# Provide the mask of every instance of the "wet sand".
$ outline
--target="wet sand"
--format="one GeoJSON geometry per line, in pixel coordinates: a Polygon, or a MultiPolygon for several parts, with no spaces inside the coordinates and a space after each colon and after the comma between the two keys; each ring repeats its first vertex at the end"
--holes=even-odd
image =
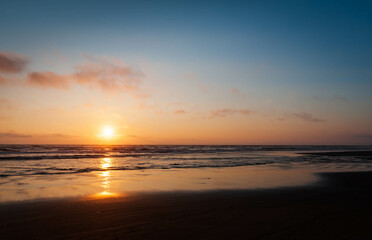
{"type": "Polygon", "coordinates": [[[347,173],[320,173],[321,181],[312,186],[262,190],[240,191],[217,191],[150,193],[133,195],[125,197],[101,199],[72,199],[17,203],[0,205],[0,239],[7,239],[372,239],[371,221],[372,217],[372,172],[351,172],[347,173]]]}

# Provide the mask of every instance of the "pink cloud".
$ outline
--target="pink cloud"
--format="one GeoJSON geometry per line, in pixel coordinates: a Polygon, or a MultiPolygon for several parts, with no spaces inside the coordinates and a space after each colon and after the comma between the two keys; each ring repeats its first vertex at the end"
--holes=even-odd
{"type": "Polygon", "coordinates": [[[223,117],[235,114],[248,115],[250,115],[256,112],[253,111],[248,109],[237,109],[229,108],[225,108],[223,109],[219,109],[211,111],[210,117],[223,117]]]}
{"type": "Polygon", "coordinates": [[[277,119],[281,121],[288,119],[289,118],[294,118],[302,120],[308,122],[323,122],[326,120],[318,118],[313,116],[309,113],[304,112],[300,112],[298,113],[286,113],[284,117],[281,117],[277,119]]]}
{"type": "Polygon", "coordinates": [[[94,58],[89,56],[85,56],[88,60],[88,62],[76,66],[75,71],[71,74],[66,74],[62,75],[47,71],[45,72],[33,72],[29,74],[27,80],[29,85],[36,87],[63,89],[68,89],[73,84],[77,84],[90,89],[99,89],[104,92],[118,92],[122,91],[125,92],[136,93],[132,96],[139,98],[144,98],[148,95],[138,93],[140,84],[142,83],[141,77],[144,75],[140,72],[136,71],[122,62],[114,58],[111,59],[107,58],[94,58]]]}
{"type": "MultiPolygon", "coordinates": [[[[139,91],[142,81],[143,73],[134,69],[118,59],[106,57],[100,57],[98,58],[84,55],[87,61],[85,63],[77,65],[72,73],[60,74],[49,71],[36,71],[28,73],[25,78],[21,77],[14,77],[10,78],[0,74],[0,85],[17,82],[23,84],[25,83],[30,86],[44,88],[51,88],[63,90],[69,89],[71,85],[76,84],[91,89],[98,89],[103,92],[110,93],[126,92],[131,94],[134,98],[142,99],[147,98],[148,94],[143,93],[139,91]],[[10,81],[10,79],[18,80],[16,81],[10,81]]],[[[21,73],[25,68],[28,62],[28,57],[14,53],[4,52],[0,54],[0,73],[11,74],[21,73]]]]}
{"type": "Polygon", "coordinates": [[[210,88],[202,82],[200,80],[197,74],[192,72],[189,72],[184,75],[184,76],[187,80],[195,85],[200,91],[204,93],[208,93],[210,90],[210,88]]]}
{"type": "Polygon", "coordinates": [[[0,116],[0,121],[5,121],[11,119],[11,117],[7,116],[0,116]]]}
{"type": "Polygon", "coordinates": [[[67,77],[63,75],[59,75],[52,72],[47,71],[45,72],[32,72],[28,74],[28,84],[35,86],[47,88],[66,89],[68,89],[70,84],[67,77]]]}
{"type": "Polygon", "coordinates": [[[182,109],[177,110],[173,111],[174,114],[179,114],[177,115],[186,114],[186,111],[182,109]]]}
{"type": "Polygon", "coordinates": [[[6,84],[6,79],[0,75],[0,85],[6,84]]]}
{"type": "Polygon", "coordinates": [[[245,96],[244,92],[243,92],[236,88],[231,88],[232,95],[233,94],[236,96],[240,97],[245,98],[245,96]]]}
{"type": "Polygon", "coordinates": [[[232,88],[231,91],[236,94],[242,94],[241,91],[236,88],[232,88]]]}
{"type": "Polygon", "coordinates": [[[8,99],[4,98],[0,98],[0,109],[4,109],[9,110],[14,109],[14,106],[8,99]]]}
{"type": "Polygon", "coordinates": [[[32,135],[26,134],[17,133],[13,131],[10,131],[6,132],[0,133],[0,139],[1,137],[14,138],[28,138],[32,137],[32,135]]]}
{"type": "Polygon", "coordinates": [[[131,68],[127,66],[119,61],[115,59],[110,61],[106,59],[96,59],[89,57],[88,59],[92,61],[81,65],[76,66],[76,73],[73,74],[74,78],[78,84],[92,88],[99,88],[105,91],[116,91],[120,90],[131,91],[137,91],[141,82],[139,78],[142,74],[136,72],[131,68]]]}
{"type": "Polygon", "coordinates": [[[232,87],[231,92],[236,95],[241,97],[245,97],[245,94],[238,89],[237,88],[233,88],[232,87]]]}
{"type": "Polygon", "coordinates": [[[71,138],[75,136],[63,134],[58,133],[54,133],[52,134],[44,134],[40,135],[41,137],[50,138],[58,138],[56,139],[61,138],[71,138]]]}
{"type": "Polygon", "coordinates": [[[294,116],[294,117],[305,121],[312,122],[322,122],[325,120],[314,117],[309,113],[303,112],[299,112],[301,113],[293,113],[292,116],[294,116]]]}
{"type": "Polygon", "coordinates": [[[11,74],[19,73],[23,71],[29,61],[28,57],[23,55],[18,54],[9,52],[0,52],[0,73],[11,74]]]}

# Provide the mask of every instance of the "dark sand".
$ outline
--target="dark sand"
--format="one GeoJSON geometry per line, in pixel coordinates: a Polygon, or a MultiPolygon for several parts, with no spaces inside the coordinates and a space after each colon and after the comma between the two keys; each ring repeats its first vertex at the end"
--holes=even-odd
{"type": "Polygon", "coordinates": [[[270,190],[240,191],[190,192],[144,194],[126,197],[96,200],[63,200],[45,201],[0,205],[0,239],[162,239],[322,239],[372,239],[372,172],[359,172],[357,173],[331,173],[321,174],[321,182],[314,186],[270,190]]]}

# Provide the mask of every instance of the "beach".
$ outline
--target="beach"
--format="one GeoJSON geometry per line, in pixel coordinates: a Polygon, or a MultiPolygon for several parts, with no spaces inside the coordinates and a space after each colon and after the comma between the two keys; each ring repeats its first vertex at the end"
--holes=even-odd
{"type": "Polygon", "coordinates": [[[208,191],[198,192],[194,191],[138,194],[126,197],[99,199],[65,199],[36,201],[8,204],[1,204],[0,209],[0,235],[2,239],[370,239],[372,232],[370,226],[370,220],[372,215],[371,194],[372,172],[349,172],[347,173],[320,173],[320,182],[312,186],[294,187],[246,191],[242,190],[208,191]]]}
{"type": "Polygon", "coordinates": [[[142,146],[46,146],[5,146],[0,157],[0,233],[1,239],[371,239],[370,219],[372,215],[371,194],[372,181],[371,160],[372,153],[369,146],[356,147],[331,146],[142,146]]]}

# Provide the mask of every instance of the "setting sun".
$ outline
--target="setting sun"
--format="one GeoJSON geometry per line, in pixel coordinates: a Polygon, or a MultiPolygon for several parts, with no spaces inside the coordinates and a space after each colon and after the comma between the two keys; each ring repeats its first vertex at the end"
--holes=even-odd
{"type": "Polygon", "coordinates": [[[114,131],[112,127],[108,126],[106,126],[104,127],[103,128],[101,133],[101,137],[105,139],[112,139],[114,135],[114,131]]]}

